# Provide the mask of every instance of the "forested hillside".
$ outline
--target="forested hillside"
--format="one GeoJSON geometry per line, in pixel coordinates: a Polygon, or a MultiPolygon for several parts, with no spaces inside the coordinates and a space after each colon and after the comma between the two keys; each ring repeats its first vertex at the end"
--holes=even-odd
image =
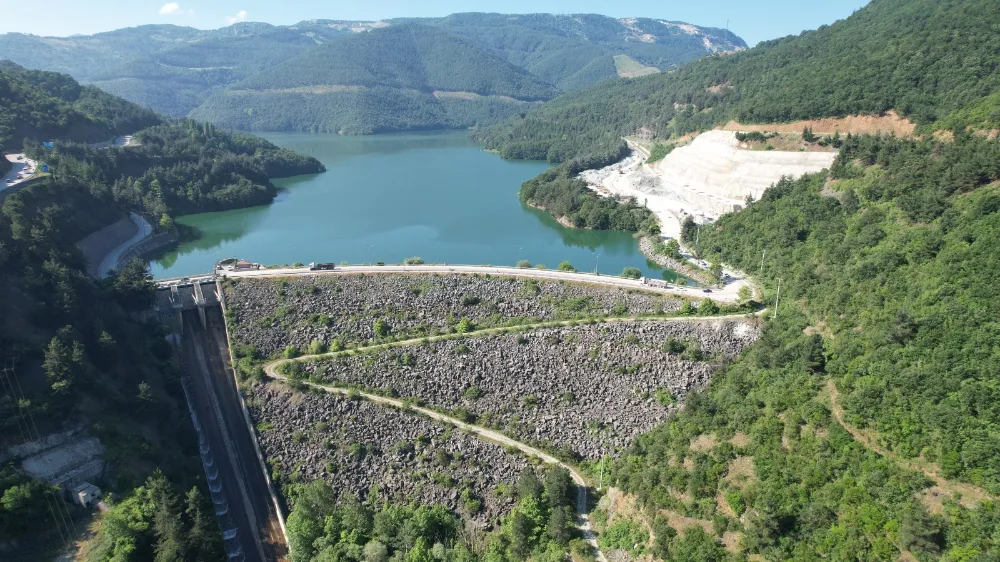
{"type": "MultiPolygon", "coordinates": [[[[1000,412],[997,397],[999,291],[991,280],[1000,260],[995,241],[1000,234],[1000,142],[962,134],[953,143],[869,137],[848,137],[832,170],[832,182],[823,173],[777,184],[746,210],[725,216],[700,234],[700,246],[687,239],[703,255],[755,273],[762,267],[766,299],[772,305],[781,279],[780,307],[761,339],[701,395],[690,398],[682,414],[642,439],[615,468],[614,480],[648,507],[712,522],[712,529],[742,533],[742,552],[777,560],[995,560],[1000,523],[1000,497],[1000,412]],[[844,421],[891,454],[883,457],[851,435],[833,415],[842,408],[844,421]],[[715,447],[695,447],[709,436],[715,447]]],[[[669,556],[678,546],[660,518],[656,555],[669,556]]],[[[724,560],[727,553],[718,547],[700,560],[724,560]]]]}
{"type": "Polygon", "coordinates": [[[342,35],[347,32],[329,28],[310,31],[253,23],[241,23],[213,32],[206,32],[207,36],[199,40],[179,45],[142,57],[124,61],[88,75],[88,81],[104,90],[170,115],[183,116],[205,101],[213,90],[226,86],[292,58],[317,46],[318,42],[342,35]]]}
{"type": "MultiPolygon", "coordinates": [[[[32,36],[14,33],[0,35],[0,58],[6,57],[28,67],[63,72],[129,100],[174,116],[188,115],[214,92],[332,41],[352,38],[380,28],[419,24],[430,34],[447,34],[446,42],[461,40],[528,73],[551,89],[570,91],[618,76],[613,56],[626,55],[645,65],[665,70],[713,52],[737,50],[747,46],[740,38],[725,30],[643,18],[617,19],[596,15],[519,15],[464,13],[441,18],[421,18],[366,22],[312,20],[285,27],[258,23],[239,23],[222,29],[206,31],[169,25],[150,25],[87,36],[61,38],[32,36]]],[[[482,121],[493,122],[511,114],[511,110],[493,100],[488,103],[459,104],[458,108],[437,108],[454,121],[475,122],[461,115],[474,113],[482,121]]],[[[467,62],[460,57],[442,63],[463,66],[467,62]]],[[[210,101],[208,111],[218,111],[219,100],[210,101]]],[[[354,104],[354,100],[332,101],[330,105],[354,104]]],[[[489,69],[464,69],[480,76],[489,69]]],[[[278,107],[288,99],[263,102],[278,107]]],[[[336,61],[351,69],[353,60],[336,61]]],[[[275,122],[277,128],[299,125],[275,122]]],[[[507,64],[496,67],[509,72],[507,64]]],[[[436,114],[439,127],[444,118],[436,114]]],[[[395,39],[392,33],[381,37],[395,39]]]]}
{"type": "Polygon", "coordinates": [[[0,35],[0,58],[8,58],[27,67],[66,73],[81,81],[95,85],[103,90],[169,115],[183,116],[207,98],[212,89],[225,86],[301,53],[323,41],[345,34],[346,30],[323,26],[300,29],[257,23],[238,23],[222,29],[205,31],[170,25],[151,25],[122,29],[90,36],[77,36],[65,38],[41,37],[11,33],[0,35]]]}
{"type": "MultiPolygon", "coordinates": [[[[143,262],[133,262],[105,281],[95,281],[86,274],[84,258],[76,244],[83,237],[121,218],[128,211],[143,212],[162,228],[172,228],[172,215],[269,202],[275,190],[268,177],[320,171],[323,165],[254,137],[226,134],[209,125],[186,121],[166,124],[158,115],[92,88],[80,86],[66,75],[27,71],[0,70],[0,84],[9,84],[14,95],[0,97],[0,116],[13,116],[13,130],[26,136],[22,142],[30,155],[50,165],[51,174],[4,198],[0,222],[0,355],[5,371],[0,396],[0,449],[52,432],[80,426],[97,436],[105,448],[106,475],[101,484],[112,506],[82,557],[93,561],[218,560],[223,558],[221,535],[204,485],[195,434],[189,420],[173,352],[157,324],[139,321],[135,313],[150,308],[154,290],[143,262]],[[134,131],[138,145],[95,150],[69,139],[103,140],[107,137],[79,137],[92,130],[105,134],[134,131]],[[38,143],[51,138],[56,142],[51,150],[38,143]],[[137,132],[130,128],[156,124],[137,132]]],[[[0,557],[18,561],[53,559],[70,539],[83,537],[89,512],[69,505],[47,484],[29,479],[15,462],[0,465],[0,557]]]]}
{"type": "Polygon", "coordinates": [[[162,119],[152,111],[105,93],[93,86],[82,86],[69,76],[52,72],[29,71],[7,61],[0,61],[0,119],[0,148],[11,150],[20,148],[24,138],[43,140],[57,138],[80,142],[94,142],[105,141],[116,135],[129,134],[140,129],[161,123],[162,119]]]}
{"type": "MultiPolygon", "coordinates": [[[[764,43],[752,49],[732,55],[706,57],[670,73],[601,83],[581,92],[567,94],[498,125],[473,132],[472,137],[510,159],[542,159],[566,164],[548,173],[548,178],[565,177],[572,171],[597,168],[621,159],[628,152],[622,137],[642,131],[662,143],[688,133],[706,130],[734,119],[746,123],[773,122],[857,114],[879,114],[893,110],[916,122],[925,133],[945,124],[958,131],[968,127],[986,129],[1000,125],[1000,37],[993,30],[1000,22],[1000,4],[987,0],[942,3],[934,0],[876,0],[850,17],[817,30],[764,43]]],[[[562,186],[545,186],[550,199],[570,197],[566,182],[562,186]]]]}
{"type": "Polygon", "coordinates": [[[715,52],[727,52],[746,48],[746,43],[727,30],[645,18],[615,19],[595,14],[532,14],[518,15],[487,13],[460,13],[441,18],[406,20],[437,26],[456,36],[485,49],[565,91],[580,89],[617,76],[613,55],[627,55],[647,65],[666,70],[715,52]]]}
{"type": "Polygon", "coordinates": [[[368,133],[389,130],[471,126],[483,119],[495,122],[525,108],[526,102],[548,99],[558,94],[558,90],[523,70],[433,27],[409,24],[388,27],[330,42],[234,85],[193,112],[192,116],[230,127],[253,130],[272,130],[289,128],[351,133],[368,133]],[[493,111],[468,111],[469,105],[493,111]]]}
{"type": "Polygon", "coordinates": [[[863,113],[876,114],[894,110],[928,129],[937,121],[962,115],[966,118],[948,121],[952,127],[997,127],[996,98],[987,97],[1000,90],[1000,37],[994,31],[1000,19],[1000,5],[989,0],[942,2],[934,0],[876,0],[847,19],[819,29],[764,43],[747,51],[727,56],[710,56],[669,73],[630,80],[605,82],[582,92],[567,94],[530,112],[522,119],[515,119],[477,134],[478,138],[508,158],[543,158],[556,163],[583,156],[616,154],[622,147],[621,137],[645,127],[661,140],[713,127],[733,119],[743,122],[774,122],[863,113]],[[967,113],[960,110],[971,107],[977,110],[967,113]]]}

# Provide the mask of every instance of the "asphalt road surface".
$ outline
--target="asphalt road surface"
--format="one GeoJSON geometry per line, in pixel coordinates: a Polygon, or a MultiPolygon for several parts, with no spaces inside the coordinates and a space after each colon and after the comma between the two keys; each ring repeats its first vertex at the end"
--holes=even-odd
{"type": "Polygon", "coordinates": [[[130,213],[130,220],[136,225],[137,229],[136,233],[129,239],[110,251],[102,260],[98,269],[98,274],[99,278],[106,278],[112,270],[116,268],[119,260],[124,253],[129,249],[152,234],[152,226],[142,217],[135,213],[130,213]]]}
{"type": "Polygon", "coordinates": [[[614,276],[607,276],[588,273],[502,267],[458,265],[386,265],[384,266],[338,266],[335,270],[312,271],[307,268],[285,268],[239,271],[227,271],[219,273],[228,277],[280,277],[298,275],[329,275],[367,273],[445,273],[486,274],[581,282],[645,290],[695,298],[709,297],[714,301],[726,303],[735,303],[739,301],[738,293],[741,287],[749,284],[744,280],[736,280],[720,289],[713,288],[707,293],[701,288],[688,287],[673,285],[663,288],[644,285],[641,281],[614,276]]]}
{"type": "Polygon", "coordinates": [[[38,170],[36,161],[27,158],[24,154],[8,154],[4,156],[12,165],[11,169],[0,182],[0,191],[15,187],[21,183],[32,179],[38,170]]]}

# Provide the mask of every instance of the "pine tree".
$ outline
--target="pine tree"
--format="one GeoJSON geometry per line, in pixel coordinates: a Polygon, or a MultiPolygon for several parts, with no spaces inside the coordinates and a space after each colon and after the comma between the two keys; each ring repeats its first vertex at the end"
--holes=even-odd
{"type": "Polygon", "coordinates": [[[164,475],[158,471],[146,482],[148,500],[154,510],[152,525],[152,529],[157,541],[154,548],[155,555],[155,562],[170,562],[184,560],[185,543],[183,522],[181,516],[178,499],[164,475]]]}
{"type": "Polygon", "coordinates": [[[187,494],[185,499],[186,503],[185,514],[189,528],[187,533],[186,550],[188,554],[188,559],[198,562],[207,562],[222,559],[223,555],[222,546],[219,537],[219,530],[211,516],[206,515],[203,509],[204,503],[204,498],[197,487],[193,487],[187,494]]]}

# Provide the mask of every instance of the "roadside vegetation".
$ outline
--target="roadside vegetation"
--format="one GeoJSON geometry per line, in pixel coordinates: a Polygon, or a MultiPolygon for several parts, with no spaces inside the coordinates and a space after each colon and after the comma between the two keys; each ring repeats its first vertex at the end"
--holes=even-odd
{"type": "Polygon", "coordinates": [[[163,123],[162,117],[150,110],[108,94],[92,86],[82,86],[66,74],[25,69],[8,61],[0,60],[0,90],[3,110],[0,114],[0,146],[11,152],[26,138],[47,141],[56,138],[77,142],[96,142],[105,141],[116,135],[130,134],[140,129],[163,123]]]}

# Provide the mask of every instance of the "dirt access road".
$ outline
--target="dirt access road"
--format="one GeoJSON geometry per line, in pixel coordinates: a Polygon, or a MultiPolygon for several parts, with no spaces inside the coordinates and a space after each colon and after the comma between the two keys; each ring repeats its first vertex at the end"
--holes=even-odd
{"type": "MultiPolygon", "coordinates": [[[[427,408],[405,404],[400,400],[362,391],[353,391],[371,402],[401,409],[408,409],[421,414],[431,419],[449,424],[470,432],[486,440],[517,449],[525,454],[539,459],[546,463],[560,466],[568,470],[577,487],[577,512],[578,522],[584,538],[595,550],[597,561],[608,562],[600,549],[590,523],[587,499],[587,483],[583,475],[572,466],[532,446],[522,443],[494,430],[463,422],[453,417],[427,408]]],[[[384,343],[345,351],[303,356],[292,359],[281,359],[269,362],[264,367],[265,374],[270,378],[287,382],[288,378],[278,372],[282,365],[295,361],[307,361],[336,356],[343,353],[355,353],[367,350],[385,348],[384,343]]],[[[745,319],[746,315],[666,318],[658,318],[646,320],[653,322],[707,322],[745,319]]],[[[425,341],[437,341],[451,336],[437,336],[429,338],[419,338],[387,344],[393,347],[421,344],[425,341]]],[[[349,395],[353,390],[307,382],[308,386],[334,394],[349,395]]],[[[551,321],[520,327],[524,330],[569,325],[573,321],[551,321]]],[[[464,337],[473,337],[506,331],[510,328],[492,328],[464,334],[464,337]]],[[[638,320],[634,317],[607,318],[605,322],[621,322],[638,320]]]]}
{"type": "Polygon", "coordinates": [[[877,443],[877,438],[868,431],[862,430],[847,422],[844,418],[843,407],[839,404],[840,393],[832,379],[827,382],[826,391],[833,416],[837,422],[857,441],[865,447],[907,469],[919,472],[934,482],[936,486],[953,495],[961,495],[961,504],[969,509],[985,501],[997,501],[995,497],[984,489],[969,483],[951,481],[941,476],[939,467],[923,460],[916,460],[904,459],[877,443]]]}
{"type": "MultiPolygon", "coordinates": [[[[601,551],[589,521],[589,511],[587,507],[587,484],[582,474],[571,466],[540,450],[510,438],[503,434],[483,427],[469,424],[447,415],[422,407],[405,405],[402,401],[366,392],[357,392],[361,397],[374,403],[404,410],[411,410],[436,421],[447,423],[476,435],[486,440],[517,449],[525,454],[539,459],[546,463],[560,466],[568,470],[577,488],[577,497],[576,508],[578,521],[583,537],[592,547],[599,562],[608,562],[601,551]]],[[[348,389],[324,386],[316,383],[306,382],[308,386],[334,394],[349,395],[352,391],[348,389]]],[[[277,365],[281,362],[274,362],[264,366],[267,376],[276,380],[287,382],[287,378],[277,372],[277,365]]]]}

